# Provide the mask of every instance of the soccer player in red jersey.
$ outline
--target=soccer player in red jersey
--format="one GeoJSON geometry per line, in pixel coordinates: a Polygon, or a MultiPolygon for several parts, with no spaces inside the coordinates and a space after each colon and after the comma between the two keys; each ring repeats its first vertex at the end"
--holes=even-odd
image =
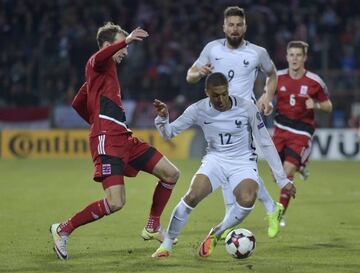
{"type": "MultiPolygon", "coordinates": [[[[274,129],[273,140],[277,150],[283,163],[284,169],[289,179],[293,180],[296,171],[299,171],[301,167],[305,167],[308,157],[310,153],[312,137],[315,130],[315,124],[314,111],[332,112],[332,106],[326,85],[318,75],[305,69],[305,64],[307,57],[308,44],[302,41],[290,41],[287,46],[287,54],[288,68],[283,70],[278,71],[278,80],[276,92],[277,96],[276,114],[274,122],[274,129]]],[[[284,214],[289,204],[290,198],[287,192],[281,191],[280,196],[280,202],[285,207],[284,214]]],[[[285,226],[285,220],[283,217],[280,222],[280,226],[285,226]]]]}
{"type": "Polygon", "coordinates": [[[166,204],[170,197],[173,188],[179,177],[179,170],[164,156],[155,148],[135,137],[125,123],[126,120],[121,98],[121,91],[116,67],[127,54],[127,45],[134,41],[141,41],[148,36],[148,32],[138,27],[129,34],[119,26],[109,22],[98,29],[97,40],[100,49],[90,57],[86,65],[85,75],[86,81],[75,97],[72,105],[82,118],[91,125],[89,139],[91,153],[94,165],[94,180],[101,183],[105,193],[105,198],[93,202],[64,222],[51,225],[50,229],[55,244],[54,249],[59,259],[67,259],[67,243],[69,235],[77,228],[120,210],[125,205],[125,195],[124,176],[133,177],[141,170],[154,175],[160,180],[155,189],[149,218],[148,222],[141,235],[145,240],[154,239],[162,240],[160,229],[160,217],[166,204]]]}

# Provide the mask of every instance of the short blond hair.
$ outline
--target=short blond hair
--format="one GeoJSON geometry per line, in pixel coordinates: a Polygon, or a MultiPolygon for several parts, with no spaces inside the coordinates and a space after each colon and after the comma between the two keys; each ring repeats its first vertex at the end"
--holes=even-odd
{"type": "Polygon", "coordinates": [[[292,40],[294,41],[290,41],[287,45],[287,49],[292,48],[301,48],[305,56],[306,55],[307,55],[308,50],[309,46],[309,44],[303,41],[299,40],[292,40]]]}
{"type": "Polygon", "coordinates": [[[122,35],[127,36],[129,35],[128,32],[127,32],[118,25],[117,25],[112,22],[108,22],[98,29],[96,38],[99,48],[101,48],[102,47],[104,42],[109,42],[111,43],[115,41],[115,36],[119,33],[124,34],[122,35]]]}

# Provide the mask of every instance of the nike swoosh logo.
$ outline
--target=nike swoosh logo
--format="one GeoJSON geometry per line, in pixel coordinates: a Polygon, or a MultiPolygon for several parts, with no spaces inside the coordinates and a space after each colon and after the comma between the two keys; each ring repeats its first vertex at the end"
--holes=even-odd
{"type": "Polygon", "coordinates": [[[220,60],[224,58],[222,58],[215,58],[215,60],[220,60]]]}
{"type": "Polygon", "coordinates": [[[204,121],[204,124],[211,124],[213,122],[210,122],[204,121]]]}

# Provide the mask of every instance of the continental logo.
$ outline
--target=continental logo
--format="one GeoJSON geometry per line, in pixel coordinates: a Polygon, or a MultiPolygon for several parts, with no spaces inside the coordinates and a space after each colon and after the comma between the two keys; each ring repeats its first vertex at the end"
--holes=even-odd
{"type": "Polygon", "coordinates": [[[32,131],[20,131],[6,130],[2,132],[2,157],[7,158],[47,158],[86,157],[90,156],[88,142],[88,132],[85,130],[66,130],[32,131]]]}
{"type": "MultiPolygon", "coordinates": [[[[6,130],[2,131],[1,150],[1,158],[84,158],[88,159],[91,158],[88,141],[88,130],[62,130],[6,130]]],[[[166,156],[173,159],[185,159],[189,157],[190,153],[190,146],[195,133],[192,129],[181,134],[170,141],[164,141],[160,136],[156,129],[145,129],[143,130],[133,130],[133,135],[147,142],[155,147],[166,156]]]]}

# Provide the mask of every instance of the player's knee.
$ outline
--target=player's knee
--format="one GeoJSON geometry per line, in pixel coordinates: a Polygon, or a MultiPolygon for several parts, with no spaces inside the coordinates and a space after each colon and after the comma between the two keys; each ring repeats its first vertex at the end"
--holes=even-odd
{"type": "Polygon", "coordinates": [[[241,206],[246,207],[251,207],[255,204],[256,198],[256,192],[248,192],[244,193],[240,194],[241,195],[237,197],[237,201],[241,206]]]}
{"type": "Polygon", "coordinates": [[[164,181],[171,184],[175,184],[178,180],[180,176],[180,171],[175,167],[172,168],[167,170],[166,169],[163,179],[164,181]]]}
{"type": "Polygon", "coordinates": [[[123,199],[117,198],[119,199],[112,199],[108,200],[108,202],[110,210],[112,213],[117,211],[123,208],[126,202],[126,201],[127,200],[123,199]]]}
{"type": "Polygon", "coordinates": [[[200,201],[201,200],[200,196],[195,192],[191,191],[187,193],[184,198],[185,203],[192,207],[193,208],[195,208],[200,201]]]}
{"type": "Polygon", "coordinates": [[[287,178],[292,181],[294,180],[295,172],[296,171],[288,171],[290,172],[285,171],[287,178]]]}
{"type": "Polygon", "coordinates": [[[288,177],[292,177],[294,176],[297,169],[297,166],[294,164],[289,162],[285,162],[284,165],[284,170],[287,176],[288,177]]]}

